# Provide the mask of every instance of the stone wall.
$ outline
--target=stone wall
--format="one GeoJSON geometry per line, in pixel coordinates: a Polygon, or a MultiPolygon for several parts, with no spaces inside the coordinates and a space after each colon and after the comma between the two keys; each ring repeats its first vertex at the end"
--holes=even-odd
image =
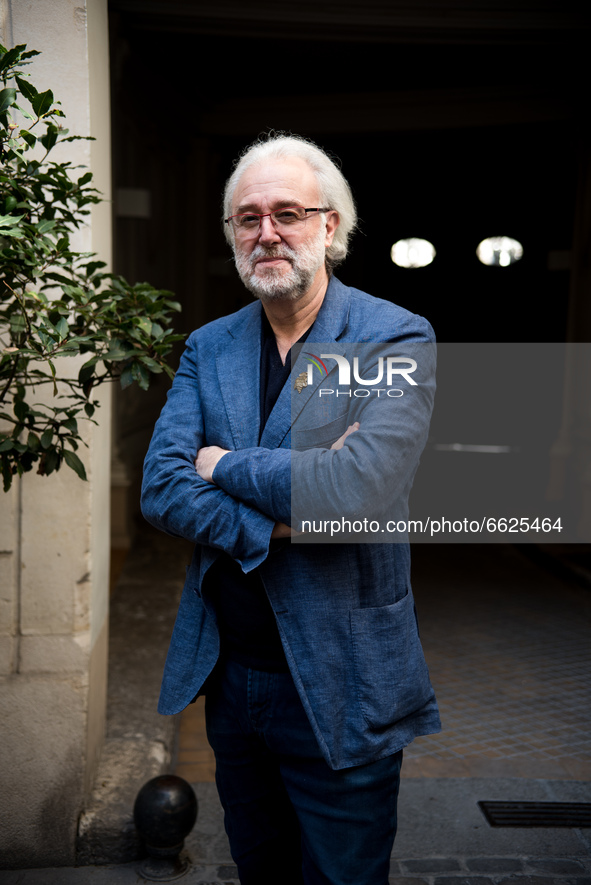
{"type": "MultiPolygon", "coordinates": [[[[78,818],[91,788],[104,737],[108,638],[110,391],[103,392],[98,427],[86,426],[87,449],[81,451],[89,481],[84,483],[67,467],[49,478],[27,473],[0,502],[0,820],[0,865],[5,868],[73,864],[78,818]]],[[[0,0],[1,43],[8,46],[23,43],[42,52],[30,68],[32,82],[41,90],[51,88],[63,107],[71,133],[96,136],[96,142],[77,141],[60,148],[62,158],[90,168],[107,199],[110,194],[110,116],[109,112],[107,0],[0,0]]],[[[111,262],[111,222],[109,202],[93,211],[88,225],[75,236],[74,249],[99,252],[102,259],[111,262]]]]}

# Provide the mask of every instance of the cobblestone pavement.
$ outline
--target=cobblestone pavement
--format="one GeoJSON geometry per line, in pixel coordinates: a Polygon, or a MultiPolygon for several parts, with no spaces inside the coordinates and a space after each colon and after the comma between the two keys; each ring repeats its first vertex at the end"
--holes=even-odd
{"type": "MultiPolygon", "coordinates": [[[[475,857],[457,858],[435,857],[434,858],[398,860],[393,864],[389,881],[390,885],[588,885],[591,881],[591,867],[588,862],[564,859],[559,861],[532,857],[475,857]]],[[[0,871],[0,885],[138,885],[147,881],[139,875],[138,864],[114,865],[38,870],[0,871]]],[[[239,885],[235,866],[231,864],[191,864],[186,874],[176,881],[190,885],[239,885]]],[[[277,885],[282,885],[281,870],[277,870],[277,885]]]]}
{"type": "MultiPolygon", "coordinates": [[[[589,702],[591,592],[528,560],[515,547],[445,546],[414,548],[413,573],[423,643],[440,704],[444,730],[440,735],[419,738],[405,753],[399,808],[399,829],[391,866],[390,885],[591,885],[591,829],[491,828],[477,806],[478,800],[591,802],[591,706],[589,702]]],[[[203,742],[202,711],[194,704],[183,718],[177,773],[193,782],[199,801],[198,821],[185,846],[192,865],[184,878],[177,880],[192,885],[239,885],[223,828],[223,818],[213,781],[214,764],[208,746],[203,742]]],[[[0,885],[129,885],[143,882],[136,863],[115,866],[9,871],[0,872],[0,885]]],[[[277,885],[282,885],[282,870],[277,870],[277,885]]]]}
{"type": "MultiPolygon", "coordinates": [[[[467,545],[463,546],[425,545],[413,549],[413,578],[423,645],[441,710],[443,729],[440,734],[418,738],[405,750],[403,777],[503,777],[591,780],[591,709],[589,689],[591,682],[591,590],[566,581],[528,559],[510,545],[467,545]]],[[[202,699],[183,712],[176,773],[193,783],[214,781],[215,761],[206,740],[202,699]]]]}
{"type": "Polygon", "coordinates": [[[588,699],[591,680],[591,587],[587,589],[563,580],[526,558],[513,546],[467,545],[461,547],[441,546],[413,550],[413,577],[423,644],[441,710],[443,726],[441,734],[418,738],[405,753],[405,775],[467,777],[518,777],[591,780],[591,706],[588,699]]]}

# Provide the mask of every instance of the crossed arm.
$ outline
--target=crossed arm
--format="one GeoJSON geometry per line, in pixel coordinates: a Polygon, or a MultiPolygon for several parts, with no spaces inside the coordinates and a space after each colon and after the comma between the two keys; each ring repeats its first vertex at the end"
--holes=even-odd
{"type": "MultiPolygon", "coordinates": [[[[218,463],[224,455],[229,454],[230,450],[224,449],[218,446],[206,446],[199,449],[195,463],[195,468],[199,476],[205,481],[214,484],[213,474],[218,463]]],[[[278,538],[289,537],[293,534],[298,534],[292,528],[283,522],[277,521],[274,526],[271,534],[271,538],[278,538]]],[[[346,439],[360,427],[359,422],[355,422],[349,426],[339,439],[334,442],[331,447],[332,450],[340,450],[343,446],[346,439]]]]}
{"type": "MultiPolygon", "coordinates": [[[[276,520],[258,508],[243,501],[200,477],[195,469],[195,454],[203,445],[207,437],[205,428],[207,412],[204,401],[215,381],[215,365],[207,357],[207,345],[201,350],[199,336],[195,335],[190,338],[162,413],[156,425],[144,464],[141,505],[144,517],[157,528],[167,533],[216,550],[223,550],[240,563],[246,573],[262,563],[268,554],[269,541],[276,520]]],[[[219,432],[215,429],[209,433],[219,437],[219,432]]]]}
{"type": "MultiPolygon", "coordinates": [[[[427,438],[434,391],[435,350],[431,341],[410,336],[372,346],[371,358],[380,353],[403,352],[406,358],[415,355],[417,366],[414,385],[406,385],[392,397],[371,395],[366,390],[362,397],[353,396],[349,386],[329,403],[317,397],[310,400],[292,427],[292,448],[270,449],[255,447],[229,451],[223,448],[207,448],[199,453],[196,464],[198,475],[239,500],[262,511],[275,521],[298,529],[305,520],[380,518],[387,513],[403,518],[408,508],[408,496],[421,453],[427,438]],[[331,425],[341,422],[360,422],[361,432],[346,433],[335,447],[329,448],[323,442],[331,425]]],[[[360,376],[374,378],[376,373],[360,376]]]]}
{"type": "Polygon", "coordinates": [[[145,464],[142,508],[147,520],[160,529],[211,548],[225,550],[248,571],[266,559],[270,538],[291,535],[290,524],[298,528],[300,519],[309,519],[309,504],[324,507],[323,516],[360,514],[368,502],[405,500],[427,433],[434,389],[433,376],[434,359],[428,354],[418,362],[426,368],[411,396],[396,400],[350,400],[349,422],[359,421],[363,432],[355,433],[359,426],[352,425],[331,448],[281,449],[248,448],[231,451],[223,447],[203,445],[207,439],[225,439],[224,414],[214,409],[204,410],[218,384],[217,370],[205,344],[197,370],[199,338],[194,338],[184,355],[166,406],[156,427],[145,464]],[[207,413],[208,433],[204,430],[207,413]]]}

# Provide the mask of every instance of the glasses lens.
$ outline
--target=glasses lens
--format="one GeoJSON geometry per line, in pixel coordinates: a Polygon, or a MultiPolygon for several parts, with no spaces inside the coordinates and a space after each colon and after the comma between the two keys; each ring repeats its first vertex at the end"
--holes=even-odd
{"type": "Polygon", "coordinates": [[[231,217],[235,228],[246,231],[258,228],[260,220],[259,215],[255,214],[242,214],[231,217]]]}
{"type": "MultiPolygon", "coordinates": [[[[287,228],[297,228],[302,226],[307,217],[305,208],[301,207],[289,207],[276,210],[269,214],[275,227],[280,229],[287,228]]],[[[259,229],[262,217],[266,217],[266,215],[261,216],[254,213],[244,213],[236,215],[230,217],[235,230],[236,234],[245,237],[256,235],[259,229]]]]}
{"type": "Polygon", "coordinates": [[[292,207],[288,208],[283,208],[272,213],[272,217],[276,225],[283,226],[290,226],[297,225],[303,221],[306,216],[305,209],[301,207],[292,207]]]}

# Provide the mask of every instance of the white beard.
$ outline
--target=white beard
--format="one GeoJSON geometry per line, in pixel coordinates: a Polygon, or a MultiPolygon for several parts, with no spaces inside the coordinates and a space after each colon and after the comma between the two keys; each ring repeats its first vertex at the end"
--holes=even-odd
{"type": "Polygon", "coordinates": [[[234,257],[237,270],[244,285],[253,295],[263,301],[272,301],[276,300],[295,301],[308,291],[318,270],[325,263],[325,225],[322,225],[316,238],[303,244],[296,250],[283,243],[270,247],[257,245],[248,256],[239,251],[234,243],[234,257]],[[290,264],[289,268],[280,267],[257,268],[257,261],[261,258],[283,258],[290,264]]]}

